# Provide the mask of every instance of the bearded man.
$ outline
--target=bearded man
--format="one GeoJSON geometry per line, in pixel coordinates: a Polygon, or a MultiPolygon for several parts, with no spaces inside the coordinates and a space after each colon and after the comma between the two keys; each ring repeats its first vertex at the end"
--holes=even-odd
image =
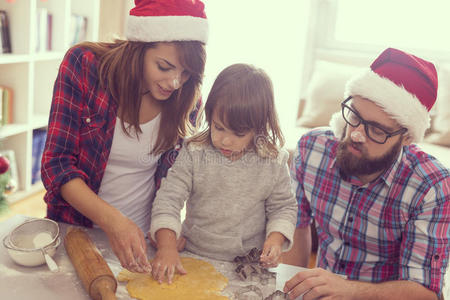
{"type": "Polygon", "coordinates": [[[432,63],[400,50],[389,48],[382,53],[367,70],[350,79],[346,86],[345,99],[342,103],[342,111],[334,115],[330,124],[332,128],[317,128],[300,138],[292,167],[292,175],[295,185],[299,211],[294,246],[282,261],[307,267],[311,244],[310,225],[314,219],[316,225],[319,247],[317,255],[317,268],[297,273],[284,287],[291,300],[303,294],[303,299],[437,299],[442,296],[443,281],[448,261],[450,230],[450,172],[435,158],[423,152],[415,143],[420,141],[429,125],[429,111],[435,102],[437,93],[437,72],[432,63]]]}

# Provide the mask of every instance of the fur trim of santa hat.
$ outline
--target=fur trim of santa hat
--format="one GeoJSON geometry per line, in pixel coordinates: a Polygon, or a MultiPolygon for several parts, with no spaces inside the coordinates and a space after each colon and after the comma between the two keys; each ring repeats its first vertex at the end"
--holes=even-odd
{"type": "Polygon", "coordinates": [[[204,4],[198,0],[135,0],[136,7],[130,10],[130,14],[126,29],[126,38],[130,41],[155,42],[186,41],[198,41],[206,43],[208,39],[208,22],[204,10],[204,4]]]}

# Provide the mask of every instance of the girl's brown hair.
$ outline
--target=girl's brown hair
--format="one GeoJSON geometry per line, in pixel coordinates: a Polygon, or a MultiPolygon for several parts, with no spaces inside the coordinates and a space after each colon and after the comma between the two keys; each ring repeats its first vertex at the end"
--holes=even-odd
{"type": "Polygon", "coordinates": [[[222,123],[228,128],[237,133],[246,132],[253,129],[255,133],[254,145],[257,152],[261,157],[276,157],[278,154],[278,149],[284,145],[284,139],[278,123],[278,119],[274,103],[274,96],[272,83],[269,77],[262,69],[246,64],[234,64],[224,69],[217,77],[209,93],[205,107],[206,120],[208,124],[208,128],[191,139],[192,142],[207,143],[211,143],[210,128],[212,125],[212,117],[214,112],[216,112],[222,123]]]}
{"type": "MultiPolygon", "coordinates": [[[[125,129],[124,118],[138,133],[142,133],[139,123],[139,111],[141,104],[142,95],[146,92],[143,84],[144,72],[144,58],[147,49],[157,47],[157,42],[146,43],[121,40],[117,40],[113,43],[99,43],[85,42],[80,45],[94,52],[99,59],[98,72],[101,86],[111,94],[112,98],[118,105],[120,110],[122,126],[125,132],[129,134],[125,129]]],[[[175,92],[166,100],[162,102],[161,122],[156,143],[151,152],[158,155],[174,146],[180,137],[184,137],[193,131],[193,127],[189,121],[189,115],[200,95],[200,89],[202,81],[206,57],[204,44],[197,41],[175,41],[170,43],[174,44],[177,48],[181,65],[190,75],[189,79],[175,92]]]]}

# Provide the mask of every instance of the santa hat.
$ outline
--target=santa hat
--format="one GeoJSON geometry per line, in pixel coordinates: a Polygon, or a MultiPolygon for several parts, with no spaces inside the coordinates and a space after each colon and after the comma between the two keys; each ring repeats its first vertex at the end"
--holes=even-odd
{"type": "MultiPolygon", "coordinates": [[[[423,138],[426,130],[430,125],[430,121],[429,112],[436,100],[438,83],[437,80],[437,73],[435,67],[432,63],[410,54],[393,48],[388,48],[373,62],[369,69],[358,75],[350,79],[346,84],[345,97],[358,95],[374,102],[384,109],[389,114],[402,126],[408,129],[409,135],[413,138],[413,142],[420,142],[423,138]]],[[[340,112],[333,115],[330,125],[337,136],[341,136],[345,127],[345,123],[340,112]]]]}
{"type": "Polygon", "coordinates": [[[199,0],[135,0],[135,6],[130,12],[126,29],[126,38],[131,41],[153,42],[188,41],[198,41],[206,43],[208,36],[208,24],[206,16],[204,12],[204,4],[199,0]]]}

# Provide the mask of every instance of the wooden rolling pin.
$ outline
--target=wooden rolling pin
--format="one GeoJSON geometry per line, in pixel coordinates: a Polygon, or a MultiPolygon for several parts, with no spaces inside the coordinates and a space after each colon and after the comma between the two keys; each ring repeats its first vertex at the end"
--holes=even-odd
{"type": "Polygon", "coordinates": [[[86,232],[81,229],[69,227],[66,234],[64,241],[65,248],[76,271],[90,297],[96,300],[111,300],[116,299],[115,293],[117,288],[117,283],[111,270],[103,258],[97,247],[93,243],[86,232]]]}

